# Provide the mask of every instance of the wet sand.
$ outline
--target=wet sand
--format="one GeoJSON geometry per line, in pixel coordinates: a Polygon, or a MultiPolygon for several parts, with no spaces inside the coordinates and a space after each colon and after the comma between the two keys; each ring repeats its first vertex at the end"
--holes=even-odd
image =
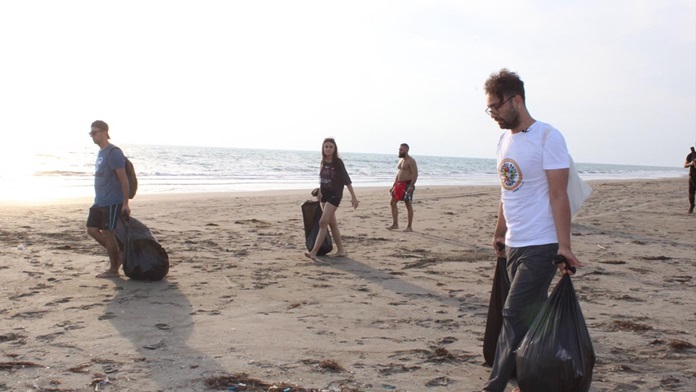
{"type": "MultiPolygon", "coordinates": [[[[0,205],[0,391],[188,391],[229,390],[270,391],[477,391],[490,374],[483,364],[482,343],[495,260],[490,244],[500,191],[497,187],[419,187],[416,193],[414,232],[391,231],[388,189],[356,189],[361,208],[340,207],[337,216],[348,257],[321,257],[317,264],[306,258],[300,204],[310,197],[310,190],[232,194],[138,195],[132,202],[133,216],[147,224],[168,252],[172,266],[167,279],[157,282],[94,278],[107,267],[106,254],[85,232],[84,225],[91,200],[71,200],[52,205],[0,205]]],[[[592,182],[595,191],[572,224],[573,249],[585,265],[573,279],[597,354],[592,391],[696,391],[696,320],[694,215],[687,215],[686,179],[673,180],[592,182]]],[[[400,204],[400,225],[405,228],[406,209],[400,204]]]]}

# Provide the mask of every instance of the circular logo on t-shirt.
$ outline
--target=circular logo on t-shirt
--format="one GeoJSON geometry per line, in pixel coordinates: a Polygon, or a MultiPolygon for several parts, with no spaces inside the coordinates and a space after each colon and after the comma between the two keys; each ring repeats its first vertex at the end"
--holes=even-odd
{"type": "Polygon", "coordinates": [[[501,184],[504,188],[508,190],[512,190],[516,188],[521,184],[522,180],[522,174],[519,170],[518,164],[513,160],[508,158],[501,161],[498,171],[500,176],[501,184]]]}

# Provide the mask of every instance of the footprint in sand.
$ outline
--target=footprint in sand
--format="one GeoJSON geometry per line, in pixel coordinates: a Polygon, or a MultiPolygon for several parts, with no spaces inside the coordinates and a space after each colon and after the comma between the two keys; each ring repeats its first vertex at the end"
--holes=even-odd
{"type": "Polygon", "coordinates": [[[114,313],[110,312],[108,312],[98,318],[98,320],[106,320],[113,319],[117,317],[114,313]]]}
{"type": "Polygon", "coordinates": [[[70,302],[71,301],[73,297],[67,297],[46,303],[45,306],[56,306],[57,304],[66,303],[70,302]]]}

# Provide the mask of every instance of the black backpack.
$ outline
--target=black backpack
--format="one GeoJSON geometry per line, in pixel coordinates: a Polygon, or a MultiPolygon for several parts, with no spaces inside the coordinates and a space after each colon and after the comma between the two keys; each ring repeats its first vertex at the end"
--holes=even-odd
{"type": "MultiPolygon", "coordinates": [[[[136,194],[138,186],[138,182],[135,170],[133,165],[131,161],[124,155],[125,161],[125,172],[129,182],[129,199],[133,199],[136,194]]],[[[123,151],[118,147],[113,147],[109,153],[110,154],[113,150],[118,149],[123,153],[123,151]]]]}

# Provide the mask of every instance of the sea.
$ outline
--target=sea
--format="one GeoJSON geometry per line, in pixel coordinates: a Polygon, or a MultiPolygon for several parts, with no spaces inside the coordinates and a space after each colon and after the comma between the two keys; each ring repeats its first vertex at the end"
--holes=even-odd
{"type": "MultiPolygon", "coordinates": [[[[239,192],[312,189],[318,186],[318,175],[321,156],[319,151],[300,151],[178,146],[124,144],[120,146],[134,164],[139,182],[138,194],[194,193],[199,192],[239,192]]],[[[19,202],[93,197],[93,173],[97,151],[96,146],[89,144],[68,150],[32,153],[16,165],[25,165],[25,170],[15,170],[11,167],[0,171],[0,202],[19,202]]],[[[417,160],[419,171],[418,186],[499,185],[494,159],[413,155],[417,160]]],[[[389,187],[393,183],[399,158],[394,154],[344,152],[340,153],[355,187],[389,187]]],[[[587,180],[613,180],[670,178],[685,177],[688,173],[680,167],[662,167],[585,163],[575,162],[580,176],[587,180]]]]}

